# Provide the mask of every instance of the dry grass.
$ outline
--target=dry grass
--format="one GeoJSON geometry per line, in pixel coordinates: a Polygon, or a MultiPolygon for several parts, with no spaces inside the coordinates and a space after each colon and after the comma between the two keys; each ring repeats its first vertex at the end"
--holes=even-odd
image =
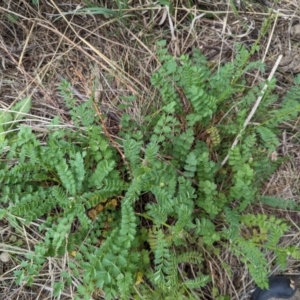
{"type": "MultiPolygon", "coordinates": [[[[252,59],[260,59],[267,64],[266,74],[249,74],[249,86],[267,77],[278,56],[282,53],[286,59],[276,75],[278,79],[277,93],[282,94],[291,86],[294,73],[300,72],[295,64],[286,62],[290,56],[294,62],[300,54],[296,41],[298,36],[294,26],[300,21],[300,14],[297,0],[281,1],[272,8],[257,2],[243,1],[236,12],[228,0],[212,1],[174,1],[173,12],[151,0],[128,1],[129,7],[121,12],[115,6],[106,7],[121,15],[95,14],[80,14],[77,9],[85,7],[80,0],[68,1],[40,0],[38,6],[31,5],[31,1],[2,1],[0,8],[0,110],[8,110],[16,101],[28,96],[32,97],[34,103],[31,115],[27,116],[26,121],[35,130],[42,133],[53,117],[59,115],[67,126],[72,126],[66,109],[57,88],[60,81],[64,78],[71,82],[78,101],[84,101],[94,93],[102,106],[117,116],[125,112],[138,122],[142,122],[144,116],[151,107],[155,107],[158,99],[150,84],[150,77],[159,65],[155,53],[155,42],[166,38],[170,52],[176,55],[189,54],[196,48],[202,49],[214,69],[234,58],[234,43],[240,42],[249,47],[257,40],[264,19],[268,17],[272,9],[278,11],[277,15],[273,13],[272,21],[267,33],[262,37],[259,50],[252,59]],[[136,96],[136,101],[126,108],[120,108],[120,104],[127,104],[123,96],[136,96]]],[[[53,282],[60,278],[62,270],[67,270],[67,261],[72,258],[67,255],[60,259],[49,259],[43,270],[37,277],[30,289],[24,285],[18,286],[14,283],[14,271],[18,269],[25,254],[33,250],[35,243],[42,238],[37,228],[39,224],[22,225],[23,221],[19,219],[17,228],[12,229],[4,219],[1,223],[0,251],[4,256],[0,256],[0,299],[53,299],[53,282]]],[[[299,171],[300,165],[299,126],[296,122],[282,126],[282,147],[278,155],[288,155],[292,158],[277,171],[266,185],[263,194],[274,195],[299,202],[299,171]]],[[[207,253],[207,268],[212,274],[212,284],[205,290],[200,298],[211,299],[212,287],[217,287],[222,294],[229,295],[231,299],[247,299],[253,287],[251,279],[241,263],[225,249],[218,256],[212,257],[207,253]]],[[[258,211],[286,218],[292,225],[290,233],[282,239],[282,243],[299,245],[299,213],[272,209],[263,206],[252,208],[258,211]]],[[[74,290],[81,279],[73,278],[71,287],[65,289],[58,299],[72,299],[74,290]]],[[[299,262],[289,262],[289,268],[298,273],[299,262]]],[[[272,255],[268,253],[271,268],[273,259],[272,255]]]]}

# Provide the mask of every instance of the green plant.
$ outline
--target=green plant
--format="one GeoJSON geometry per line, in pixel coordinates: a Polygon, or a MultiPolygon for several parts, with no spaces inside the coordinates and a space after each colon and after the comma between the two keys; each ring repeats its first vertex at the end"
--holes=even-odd
{"type": "MultiPolygon", "coordinates": [[[[299,257],[299,251],[293,247],[285,248],[278,245],[281,236],[288,228],[284,222],[271,217],[250,215],[244,213],[249,205],[259,200],[259,187],[280,162],[271,162],[270,155],[279,143],[276,137],[277,124],[297,115],[300,79],[296,78],[296,86],[286,96],[280,109],[272,110],[271,106],[277,99],[271,92],[274,87],[274,81],[269,82],[264,98],[253,119],[255,125],[242,127],[251,107],[263,89],[264,83],[247,89],[245,72],[251,68],[263,67],[260,62],[245,64],[250,54],[242,47],[237,45],[237,57],[235,61],[221,67],[217,73],[211,72],[203,55],[197,49],[191,58],[185,55],[178,58],[169,55],[163,43],[158,43],[158,56],[163,66],[151,77],[152,85],[160,91],[161,107],[146,117],[143,124],[137,124],[125,113],[122,118],[122,142],[118,143],[110,137],[97,103],[91,99],[79,105],[75,101],[68,83],[63,80],[60,87],[75,128],[55,129],[55,120],[50,125],[46,143],[41,143],[29,127],[21,126],[17,134],[8,133],[1,149],[1,218],[7,218],[15,227],[16,217],[24,217],[28,223],[42,216],[46,220],[39,228],[44,237],[22,263],[22,269],[15,271],[19,281],[31,283],[49,256],[59,256],[68,253],[75,258],[69,260],[69,273],[63,273],[64,282],[56,282],[55,290],[57,294],[66,285],[71,284],[71,275],[81,279],[77,292],[77,299],[87,299],[96,291],[104,291],[106,299],[129,299],[130,295],[147,299],[179,299],[193,299],[195,291],[199,291],[210,282],[210,273],[204,266],[204,250],[213,254],[224,247],[229,249],[243,261],[259,286],[266,287],[268,269],[264,251],[272,251],[276,254],[278,263],[283,267],[288,256],[299,257]],[[192,265],[198,270],[193,276],[178,273],[178,265],[184,263],[192,265]],[[240,135],[239,143],[235,147],[231,147],[236,135],[240,135]],[[221,163],[229,153],[228,163],[221,163]]],[[[216,295],[222,300],[226,295],[216,295]]]]}
{"type": "Polygon", "coordinates": [[[5,141],[5,137],[7,134],[7,132],[13,131],[18,123],[19,122],[27,115],[31,108],[32,104],[31,98],[24,98],[12,106],[7,109],[4,109],[0,110],[0,141],[5,141]]]}

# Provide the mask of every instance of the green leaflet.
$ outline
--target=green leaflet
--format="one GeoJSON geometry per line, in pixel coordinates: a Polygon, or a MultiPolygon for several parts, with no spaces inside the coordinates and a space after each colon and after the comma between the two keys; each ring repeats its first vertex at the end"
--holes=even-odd
{"type": "Polygon", "coordinates": [[[5,110],[1,110],[0,113],[0,142],[2,143],[5,139],[7,130],[16,126],[18,121],[22,120],[29,112],[32,106],[32,103],[31,98],[27,97],[27,98],[22,99],[9,109],[9,111],[5,110]]]}
{"type": "Polygon", "coordinates": [[[13,119],[12,115],[13,114],[5,110],[4,111],[0,111],[0,123],[3,128],[7,128],[11,123],[13,119]]]}
{"type": "Polygon", "coordinates": [[[32,106],[32,101],[30,97],[26,97],[18,102],[11,108],[12,114],[12,118],[14,121],[18,121],[22,119],[29,113],[32,106]]]}

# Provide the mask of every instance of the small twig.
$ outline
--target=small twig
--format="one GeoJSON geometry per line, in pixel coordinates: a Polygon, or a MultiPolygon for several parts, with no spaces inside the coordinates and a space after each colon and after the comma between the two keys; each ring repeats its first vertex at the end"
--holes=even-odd
{"type": "Polygon", "coordinates": [[[167,11],[168,19],[170,28],[171,38],[172,36],[172,41],[178,40],[177,39],[175,34],[175,30],[174,25],[172,21],[172,19],[170,13],[170,9],[168,5],[165,6],[165,7],[167,11]]]}
{"type": "Polygon", "coordinates": [[[18,63],[18,67],[19,69],[22,64],[22,60],[23,62],[24,55],[26,51],[28,44],[29,41],[31,36],[32,36],[32,33],[35,26],[36,25],[35,22],[34,22],[31,27],[29,34],[28,34],[26,39],[25,42],[24,46],[20,55],[18,63]]]}
{"type": "Polygon", "coordinates": [[[267,45],[265,50],[264,53],[262,60],[262,62],[265,62],[266,57],[268,52],[269,52],[269,48],[272,41],[274,37],[274,32],[276,28],[278,19],[278,14],[275,15],[275,19],[271,32],[270,37],[269,37],[267,45]]]}
{"type": "MultiPolygon", "coordinates": [[[[266,83],[263,88],[261,94],[262,95],[258,97],[250,113],[244,123],[242,128],[239,133],[236,137],[231,147],[232,150],[237,144],[242,134],[242,133],[246,128],[251,120],[257,109],[263,97],[268,86],[268,84],[266,83]]],[[[283,56],[281,55],[280,55],[277,60],[267,80],[269,82],[270,82],[274,75],[275,71],[276,71],[281,60],[283,56]]],[[[224,166],[226,163],[229,157],[229,154],[227,154],[227,155],[224,159],[221,164],[221,166],[224,166]]]]}

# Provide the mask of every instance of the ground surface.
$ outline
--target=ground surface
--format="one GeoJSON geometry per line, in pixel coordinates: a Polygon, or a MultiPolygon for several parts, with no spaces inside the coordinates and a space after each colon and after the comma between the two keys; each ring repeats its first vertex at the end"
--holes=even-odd
{"type": "MultiPolygon", "coordinates": [[[[117,1],[66,1],[40,0],[38,6],[28,0],[12,1],[0,1],[0,110],[6,110],[14,103],[26,96],[33,97],[33,108],[27,121],[38,134],[42,135],[45,127],[54,116],[58,115],[68,124],[68,114],[57,89],[59,83],[63,77],[71,82],[78,101],[84,101],[91,95],[94,81],[99,82],[96,93],[103,103],[103,108],[114,116],[115,121],[122,112],[119,108],[124,96],[136,96],[136,103],[126,109],[134,119],[141,122],[149,107],[156,104],[155,93],[150,85],[150,75],[159,66],[155,54],[155,44],[158,40],[167,39],[169,51],[174,55],[189,54],[197,47],[202,50],[214,68],[234,58],[234,43],[240,42],[249,47],[256,41],[265,20],[270,17],[270,25],[259,43],[260,48],[252,59],[259,59],[266,63],[266,74],[249,74],[250,85],[267,78],[278,56],[282,54],[283,58],[276,73],[278,94],[283,94],[292,84],[294,75],[300,72],[300,51],[299,47],[300,31],[299,0],[282,1],[278,3],[243,1],[234,7],[229,0],[188,1],[182,0],[174,1],[173,9],[169,10],[157,1],[128,1],[128,7],[118,11],[117,1]],[[83,9],[89,8],[87,4],[112,10],[99,10],[94,14],[88,14],[83,9]]],[[[23,227],[24,235],[19,237],[12,231],[8,224],[2,221],[0,231],[0,285],[0,299],[51,299],[51,282],[55,272],[60,272],[65,262],[53,260],[40,276],[31,288],[14,285],[13,271],[20,263],[19,259],[12,260],[4,253],[14,253],[20,259],[25,252],[30,250],[32,245],[27,239],[36,239],[35,224],[31,228],[23,227]]],[[[299,201],[300,190],[299,181],[300,159],[299,126],[298,121],[282,125],[281,145],[277,154],[291,157],[267,182],[262,193],[299,201]]],[[[253,286],[247,271],[242,269],[238,261],[224,253],[219,257],[235,268],[237,280],[232,280],[223,271],[219,270],[219,261],[210,266],[215,273],[215,280],[219,280],[221,289],[224,294],[231,295],[232,299],[247,299],[253,286]]],[[[253,208],[258,211],[283,217],[293,224],[291,232],[283,239],[283,243],[299,245],[299,213],[283,211],[261,206],[253,208]]],[[[290,261],[286,272],[298,273],[299,262],[290,261]]],[[[72,299],[72,290],[68,289],[59,299],[72,299]]]]}

